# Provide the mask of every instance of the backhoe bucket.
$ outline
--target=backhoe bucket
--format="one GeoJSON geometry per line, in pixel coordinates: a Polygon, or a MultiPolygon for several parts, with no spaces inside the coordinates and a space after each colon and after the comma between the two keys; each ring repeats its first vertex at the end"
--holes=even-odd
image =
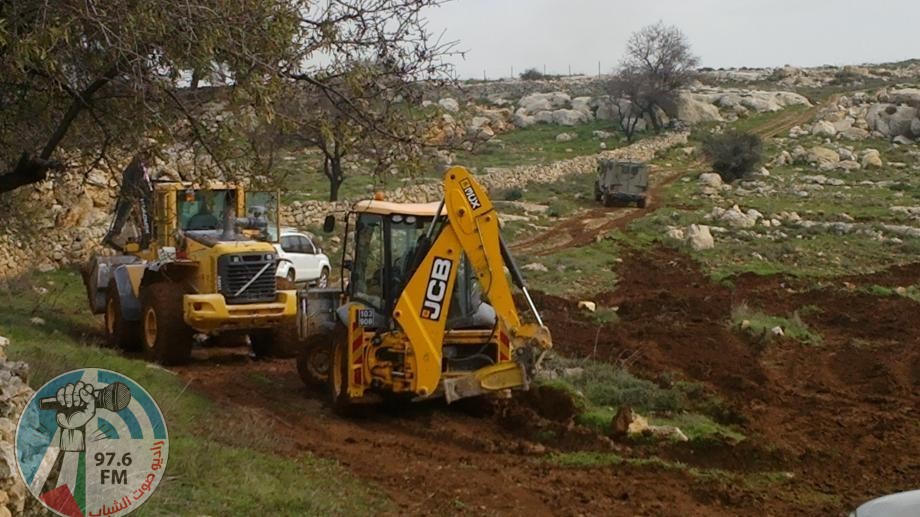
{"type": "Polygon", "coordinates": [[[464,398],[510,389],[529,389],[529,379],[524,367],[516,362],[506,362],[484,367],[463,377],[443,379],[443,385],[445,398],[448,403],[464,398]]]}

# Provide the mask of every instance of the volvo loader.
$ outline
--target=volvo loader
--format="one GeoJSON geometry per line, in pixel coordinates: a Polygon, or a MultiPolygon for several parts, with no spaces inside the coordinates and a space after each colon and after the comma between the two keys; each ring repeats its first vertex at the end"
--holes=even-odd
{"type": "Polygon", "coordinates": [[[151,180],[141,160],[136,158],[125,171],[113,221],[103,241],[117,254],[97,255],[84,267],[84,279],[92,312],[105,316],[105,331],[110,345],[130,351],[142,351],[148,359],[167,364],[176,364],[188,361],[197,333],[207,336],[248,335],[256,355],[282,353],[296,342],[296,291],[277,288],[275,274],[279,260],[273,243],[278,241],[278,192],[247,192],[242,186],[216,183],[204,187],[185,182],[151,180]]]}
{"type": "MultiPolygon", "coordinates": [[[[341,288],[308,290],[299,292],[299,329],[304,346],[298,360],[299,375],[308,384],[325,384],[333,407],[340,412],[363,402],[392,398],[423,399],[442,395],[449,402],[468,397],[528,388],[537,361],[551,345],[550,331],[543,325],[518,269],[500,236],[499,217],[483,187],[462,167],[448,169],[443,180],[445,196],[441,203],[401,204],[377,199],[356,203],[346,218],[341,288]],[[520,288],[535,321],[525,323],[515,304],[511,282],[520,288]],[[347,249],[354,225],[352,250],[347,249]]],[[[336,222],[329,217],[324,228],[329,232],[336,222]]]]}

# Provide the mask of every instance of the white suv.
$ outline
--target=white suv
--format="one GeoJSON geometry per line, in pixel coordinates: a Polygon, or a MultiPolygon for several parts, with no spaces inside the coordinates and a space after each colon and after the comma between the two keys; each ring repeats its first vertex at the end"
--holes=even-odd
{"type": "Polygon", "coordinates": [[[317,287],[323,288],[327,287],[329,276],[331,270],[329,258],[316,246],[308,235],[291,229],[281,229],[280,242],[275,245],[280,258],[285,259],[280,262],[276,276],[285,278],[291,282],[308,282],[313,284],[317,287]]]}

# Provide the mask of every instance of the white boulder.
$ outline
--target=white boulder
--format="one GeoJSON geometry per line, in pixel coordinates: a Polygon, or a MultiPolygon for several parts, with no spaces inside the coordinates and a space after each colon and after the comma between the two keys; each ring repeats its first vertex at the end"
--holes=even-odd
{"type": "Polygon", "coordinates": [[[438,101],[438,105],[443,109],[449,112],[455,113],[459,111],[460,107],[457,100],[449,97],[445,97],[438,101]]]}
{"type": "Polygon", "coordinates": [[[812,133],[818,136],[823,136],[832,138],[835,137],[838,131],[834,124],[825,120],[821,120],[814,124],[812,131],[812,133]]]}
{"type": "Polygon", "coordinates": [[[694,250],[699,251],[714,248],[715,245],[713,237],[711,234],[709,226],[693,224],[689,226],[686,232],[686,241],[694,250]]]}

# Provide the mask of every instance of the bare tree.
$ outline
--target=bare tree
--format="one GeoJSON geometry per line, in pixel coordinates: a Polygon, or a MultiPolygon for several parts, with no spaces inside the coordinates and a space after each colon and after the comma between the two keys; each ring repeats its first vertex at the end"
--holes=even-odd
{"type": "Polygon", "coordinates": [[[612,77],[605,85],[605,89],[610,98],[614,119],[617,125],[627,138],[628,142],[632,142],[637,131],[643,127],[643,119],[648,107],[641,104],[646,101],[643,87],[645,83],[642,76],[629,69],[624,69],[612,77]]]}
{"type": "Polygon", "coordinates": [[[680,89],[685,87],[693,80],[699,60],[692,52],[687,38],[678,27],[665,25],[662,21],[643,28],[631,35],[627,43],[625,55],[618,68],[616,76],[609,84],[611,95],[622,95],[648,119],[656,131],[663,127],[659,113],[668,110],[674,106],[680,89]]]}

